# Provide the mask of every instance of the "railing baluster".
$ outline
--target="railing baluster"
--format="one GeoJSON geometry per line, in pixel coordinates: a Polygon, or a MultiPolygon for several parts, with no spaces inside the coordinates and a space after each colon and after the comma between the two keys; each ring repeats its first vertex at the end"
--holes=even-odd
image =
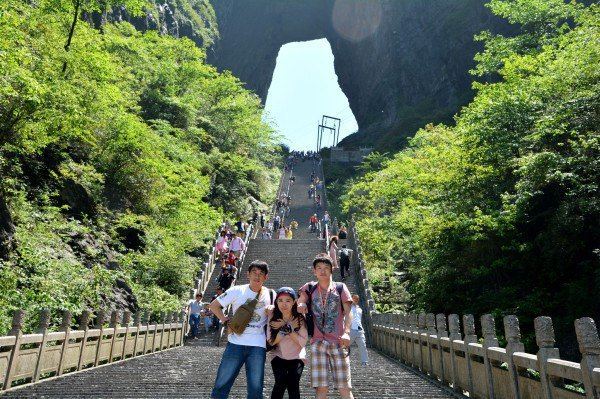
{"type": "Polygon", "coordinates": [[[500,347],[496,335],[494,317],[490,314],[481,315],[481,321],[483,336],[484,360],[484,364],[486,376],[486,385],[489,399],[494,399],[495,397],[493,382],[493,378],[491,361],[488,355],[487,349],[491,347],[500,347]]]}
{"type": "Polygon", "coordinates": [[[43,309],[40,313],[40,317],[39,324],[37,332],[42,334],[42,339],[40,345],[38,349],[38,353],[35,370],[33,375],[32,382],[36,382],[39,380],[40,376],[46,349],[46,345],[47,339],[48,329],[50,322],[50,309],[43,309]]]}
{"type": "Polygon", "coordinates": [[[63,313],[62,323],[61,324],[60,331],[64,332],[64,339],[62,345],[59,363],[57,373],[58,376],[62,375],[64,371],[64,365],[69,343],[69,339],[71,329],[72,315],[70,311],[66,310],[63,313]]]}
{"type": "Polygon", "coordinates": [[[126,357],[126,351],[127,341],[129,336],[131,317],[131,312],[127,310],[123,312],[122,321],[122,325],[126,327],[126,331],[123,340],[123,345],[121,353],[121,360],[124,360],[126,357]]]}
{"type": "Polygon", "coordinates": [[[115,342],[117,338],[117,330],[119,326],[118,320],[119,312],[115,309],[111,314],[111,318],[109,327],[113,329],[113,331],[110,348],[108,362],[112,364],[113,361],[115,342]]]}
{"type": "Polygon", "coordinates": [[[454,342],[462,340],[462,336],[460,330],[460,317],[456,314],[450,314],[448,319],[449,327],[449,335],[451,348],[450,350],[452,387],[455,392],[462,394],[463,390],[459,381],[459,375],[457,362],[456,357],[456,351],[457,349],[454,342]]]}
{"type": "Polygon", "coordinates": [[[12,327],[8,335],[15,337],[15,343],[12,349],[10,357],[8,362],[7,371],[5,377],[3,388],[5,390],[11,387],[13,380],[13,376],[17,369],[19,361],[19,355],[22,335],[22,331],[23,321],[25,314],[24,310],[19,309],[14,311],[13,316],[12,323],[12,327]]]}
{"type": "Polygon", "coordinates": [[[85,356],[85,351],[86,351],[89,328],[90,311],[84,310],[79,318],[78,325],[78,329],[84,331],[84,335],[81,341],[79,356],[77,370],[81,370],[83,367],[83,360],[85,356]]]}
{"type": "Polygon", "coordinates": [[[514,399],[520,399],[519,376],[514,361],[513,354],[516,352],[524,352],[524,345],[521,341],[521,336],[518,318],[514,315],[508,315],[503,318],[505,334],[507,341],[506,351],[508,368],[510,380],[510,388],[514,399]]]}
{"type": "Polygon", "coordinates": [[[534,319],[534,325],[537,345],[539,349],[537,354],[538,364],[538,368],[540,375],[540,379],[543,396],[546,399],[553,399],[552,378],[548,373],[548,359],[560,359],[560,354],[558,349],[554,347],[555,343],[555,336],[551,317],[541,316],[534,319]]]}
{"type": "Polygon", "coordinates": [[[472,360],[471,358],[469,344],[477,342],[477,337],[475,333],[475,323],[473,315],[468,314],[463,316],[464,341],[465,349],[465,358],[467,366],[468,380],[468,390],[470,395],[474,395],[474,385],[472,367],[472,360]]]}
{"type": "Polygon", "coordinates": [[[106,312],[104,310],[100,309],[97,314],[96,320],[95,321],[95,325],[96,329],[99,329],[99,334],[98,338],[95,358],[94,363],[94,367],[98,366],[100,359],[104,333],[104,325],[106,316],[106,312]]]}
{"type": "Polygon", "coordinates": [[[575,320],[575,328],[580,351],[582,356],[581,365],[581,370],[587,399],[596,399],[600,398],[600,393],[595,387],[593,374],[594,368],[600,367],[600,340],[594,320],[588,317],[575,320]]]}

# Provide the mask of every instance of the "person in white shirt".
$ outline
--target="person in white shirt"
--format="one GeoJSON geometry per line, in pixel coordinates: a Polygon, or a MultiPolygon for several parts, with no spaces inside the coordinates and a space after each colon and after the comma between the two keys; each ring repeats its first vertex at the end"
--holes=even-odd
{"type": "Polygon", "coordinates": [[[361,361],[362,366],[366,366],[368,363],[368,354],[366,346],[366,341],[363,327],[362,326],[362,310],[359,304],[359,297],[357,294],[353,294],[352,297],[353,303],[351,307],[352,321],[350,332],[350,346],[356,343],[359,349],[361,361]]]}
{"type": "Polygon", "coordinates": [[[266,307],[272,305],[275,296],[273,291],[263,286],[268,277],[269,268],[266,262],[260,261],[253,261],[248,268],[248,276],[249,284],[232,287],[218,297],[210,304],[209,308],[224,325],[230,320],[223,312],[223,308],[232,305],[232,314],[234,314],[240,306],[256,298],[259,298],[252,317],[242,334],[228,333],[228,343],[223,355],[212,392],[211,398],[223,399],[228,397],[229,393],[242,365],[245,365],[247,380],[247,399],[263,399],[264,371],[266,356],[266,337],[265,328],[267,321],[266,307]]]}

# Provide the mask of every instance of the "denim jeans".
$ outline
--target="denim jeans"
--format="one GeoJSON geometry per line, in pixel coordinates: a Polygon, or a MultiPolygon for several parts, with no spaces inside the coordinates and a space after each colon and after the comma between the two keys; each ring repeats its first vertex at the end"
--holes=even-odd
{"type": "Polygon", "coordinates": [[[210,328],[212,327],[212,316],[204,316],[204,322],[205,332],[208,333],[210,328]]]}
{"type": "Polygon", "coordinates": [[[190,314],[190,317],[189,321],[191,329],[190,333],[192,337],[196,337],[197,336],[199,332],[200,316],[199,314],[190,314]]]}
{"type": "Polygon", "coordinates": [[[211,398],[218,399],[226,399],[237,376],[242,366],[245,365],[247,381],[247,399],[263,399],[264,375],[264,371],[266,356],[266,352],[265,348],[260,347],[239,345],[228,343],[222,357],[213,389],[212,391],[211,398]]]}

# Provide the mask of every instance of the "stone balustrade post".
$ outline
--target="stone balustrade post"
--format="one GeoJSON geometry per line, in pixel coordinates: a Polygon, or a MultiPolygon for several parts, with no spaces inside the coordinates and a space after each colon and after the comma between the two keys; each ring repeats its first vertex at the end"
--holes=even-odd
{"type": "Polygon", "coordinates": [[[175,346],[177,346],[177,324],[179,315],[178,312],[173,311],[171,315],[171,322],[169,330],[169,343],[168,347],[175,346]],[[172,345],[171,342],[171,335],[173,335],[172,340],[172,345]]]}
{"type": "Polygon", "coordinates": [[[411,363],[413,367],[418,367],[418,362],[416,357],[417,349],[419,349],[417,345],[419,339],[418,334],[418,317],[416,313],[412,312],[409,314],[410,326],[410,341],[411,339],[410,345],[411,347],[409,353],[411,353],[411,363]]]}
{"type": "Polygon", "coordinates": [[[537,355],[539,372],[543,398],[548,399],[552,399],[554,398],[552,386],[553,386],[553,379],[548,373],[548,365],[547,361],[550,359],[559,359],[560,357],[559,349],[555,347],[555,336],[551,317],[541,316],[534,319],[534,326],[536,338],[536,342],[539,349],[537,355]]]}
{"type": "Polygon", "coordinates": [[[138,352],[138,342],[140,333],[140,329],[142,321],[142,313],[139,309],[135,314],[133,324],[135,329],[134,342],[132,354],[132,357],[136,357],[138,352]]]}
{"type": "Polygon", "coordinates": [[[119,320],[119,312],[115,309],[113,312],[112,310],[109,326],[113,331],[112,336],[110,347],[108,362],[110,363],[113,362],[114,351],[115,347],[115,342],[117,338],[117,330],[119,327],[118,318],[119,320]]]}
{"type": "Polygon", "coordinates": [[[95,328],[99,330],[99,334],[97,342],[96,353],[95,357],[94,366],[98,366],[100,360],[101,350],[103,340],[104,336],[103,332],[104,330],[104,325],[106,317],[106,314],[104,310],[100,309],[97,313],[95,321],[95,328]]]}
{"type": "Polygon", "coordinates": [[[84,366],[83,362],[88,339],[89,329],[89,324],[91,313],[89,310],[84,310],[80,315],[78,319],[78,329],[84,331],[84,335],[81,341],[81,345],[79,351],[79,356],[77,370],[81,370],[84,366]]]}
{"type": "Polygon", "coordinates": [[[510,380],[512,394],[514,399],[520,399],[519,378],[518,372],[514,362],[513,354],[516,352],[524,352],[524,345],[521,341],[521,336],[519,322],[517,316],[513,315],[506,315],[503,320],[505,335],[507,342],[506,348],[507,362],[510,380]]]}
{"type": "Polygon", "coordinates": [[[448,318],[449,334],[451,348],[450,352],[451,368],[452,389],[456,392],[462,394],[463,390],[459,382],[459,375],[456,358],[456,344],[453,342],[462,340],[462,336],[460,330],[460,317],[456,314],[450,314],[448,318]]]}
{"type": "Polygon", "coordinates": [[[426,372],[425,367],[425,355],[423,352],[423,342],[426,338],[425,333],[426,335],[426,317],[425,313],[418,313],[417,325],[418,329],[417,335],[418,339],[417,341],[418,345],[419,361],[419,368],[422,372],[426,372]]]}
{"type": "Polygon", "coordinates": [[[474,386],[472,368],[472,361],[470,351],[469,344],[473,343],[477,343],[478,340],[475,331],[475,320],[473,315],[469,314],[463,316],[464,341],[465,349],[465,358],[467,365],[467,373],[468,383],[467,381],[468,390],[470,395],[474,395],[474,386]]]}
{"type": "Polygon", "coordinates": [[[161,328],[161,332],[159,344],[160,344],[158,349],[160,352],[163,348],[163,341],[166,323],[167,323],[168,314],[167,312],[163,312],[162,311],[160,320],[161,328]]]}
{"type": "Polygon", "coordinates": [[[143,347],[142,354],[146,354],[148,350],[148,345],[150,330],[150,324],[151,312],[147,310],[145,310],[143,315],[142,318],[146,331],[145,331],[143,347]]]}
{"type": "Polygon", "coordinates": [[[398,330],[399,337],[399,341],[400,349],[399,347],[400,356],[400,360],[406,364],[408,358],[406,342],[407,342],[407,313],[403,313],[399,315],[399,332],[398,330]]]}
{"type": "Polygon", "coordinates": [[[438,313],[435,318],[436,324],[436,330],[438,350],[439,361],[440,369],[440,373],[439,378],[443,383],[448,382],[445,376],[446,372],[445,371],[448,367],[444,361],[444,352],[442,344],[442,338],[448,338],[447,325],[446,320],[446,316],[442,313],[438,313]]]}
{"type": "Polygon", "coordinates": [[[126,352],[127,342],[130,334],[131,312],[127,310],[123,312],[122,319],[122,325],[126,327],[126,331],[124,336],[123,339],[123,345],[121,353],[121,360],[125,359],[126,357],[126,352]]]}
{"type": "Polygon", "coordinates": [[[435,315],[432,313],[426,313],[426,325],[427,331],[426,331],[427,355],[428,363],[427,370],[431,376],[435,376],[435,372],[433,362],[433,349],[432,344],[438,340],[436,331],[435,326],[435,315]]]}
{"type": "Polygon", "coordinates": [[[494,399],[495,395],[494,393],[493,378],[491,358],[490,360],[487,349],[491,347],[499,347],[499,343],[496,336],[495,321],[491,314],[486,314],[481,317],[480,321],[482,326],[484,354],[484,363],[486,374],[486,384],[489,398],[494,399]]]}
{"type": "Polygon", "coordinates": [[[179,344],[181,347],[184,343],[184,340],[186,332],[186,311],[182,310],[179,314],[179,323],[181,324],[180,333],[180,339],[179,344]]]}
{"type": "Polygon", "coordinates": [[[63,374],[65,360],[66,356],[66,352],[68,348],[69,343],[72,319],[72,313],[66,309],[63,313],[62,322],[61,321],[60,331],[65,333],[61,348],[61,351],[57,373],[58,377],[63,374]]]}
{"type": "Polygon", "coordinates": [[[596,387],[593,375],[594,368],[600,368],[600,340],[594,320],[588,317],[575,320],[575,328],[580,351],[582,356],[581,365],[581,370],[587,399],[596,399],[600,398],[600,392],[596,387]]]}
{"type": "Polygon", "coordinates": [[[39,347],[35,370],[33,374],[32,382],[36,382],[39,380],[41,372],[41,367],[45,353],[46,346],[47,342],[47,337],[51,314],[49,309],[42,309],[40,312],[39,324],[38,325],[37,333],[42,334],[42,339],[39,347]]]}
{"type": "Polygon", "coordinates": [[[15,343],[12,348],[7,367],[7,371],[4,380],[3,389],[7,389],[11,387],[15,373],[17,369],[22,336],[22,328],[25,315],[25,311],[21,309],[13,311],[12,328],[7,335],[15,337],[15,343]]]}

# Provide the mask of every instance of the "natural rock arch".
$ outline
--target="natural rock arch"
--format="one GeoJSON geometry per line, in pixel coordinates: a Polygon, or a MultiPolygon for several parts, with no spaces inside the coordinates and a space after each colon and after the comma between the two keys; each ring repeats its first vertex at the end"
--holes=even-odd
{"type": "Polygon", "coordinates": [[[468,73],[473,64],[473,57],[479,46],[473,40],[473,35],[485,29],[501,27],[503,23],[492,17],[481,0],[438,0],[434,1],[412,0],[375,0],[365,1],[343,0],[310,0],[306,1],[284,0],[256,0],[250,1],[212,0],[221,36],[208,51],[208,60],[222,70],[230,70],[265,101],[280,47],[289,42],[325,38],[330,42],[335,59],[335,68],[341,88],[347,97],[361,132],[344,140],[344,144],[375,144],[382,147],[398,146],[419,127],[429,122],[449,121],[456,111],[471,99],[471,78],[468,73]]]}

